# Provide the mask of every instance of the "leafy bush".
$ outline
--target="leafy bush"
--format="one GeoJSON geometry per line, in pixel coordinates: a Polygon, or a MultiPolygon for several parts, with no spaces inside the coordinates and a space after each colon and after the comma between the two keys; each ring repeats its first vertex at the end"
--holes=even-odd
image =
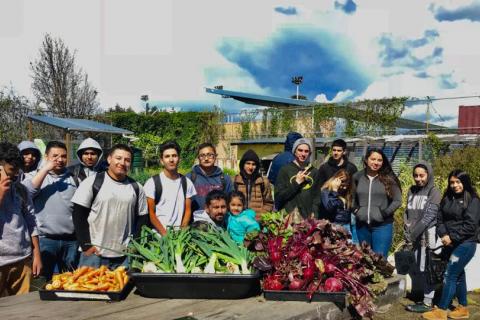
{"type": "Polygon", "coordinates": [[[480,186],[480,148],[469,146],[464,148],[455,150],[449,154],[435,158],[433,165],[436,179],[436,184],[443,193],[447,185],[448,174],[455,169],[461,169],[465,171],[470,175],[472,182],[478,190],[480,186]]]}

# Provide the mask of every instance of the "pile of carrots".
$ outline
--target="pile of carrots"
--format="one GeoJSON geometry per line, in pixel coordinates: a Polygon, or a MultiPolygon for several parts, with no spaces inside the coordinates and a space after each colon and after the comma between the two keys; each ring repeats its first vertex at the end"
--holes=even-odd
{"type": "Polygon", "coordinates": [[[54,275],[51,283],[47,284],[45,288],[47,290],[57,290],[80,291],[108,291],[110,292],[121,291],[128,282],[129,278],[126,272],[125,267],[121,266],[112,271],[105,266],[102,266],[96,269],[91,267],[83,266],[72,272],[67,272],[60,274],[54,275]]]}

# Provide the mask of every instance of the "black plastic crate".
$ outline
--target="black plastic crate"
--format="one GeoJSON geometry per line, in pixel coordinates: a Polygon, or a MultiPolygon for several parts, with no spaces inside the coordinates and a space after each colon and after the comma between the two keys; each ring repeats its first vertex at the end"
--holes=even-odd
{"type": "Polygon", "coordinates": [[[308,297],[308,292],[304,291],[270,290],[264,290],[264,296],[266,300],[281,301],[293,301],[316,302],[331,302],[336,304],[339,308],[344,309],[347,304],[347,297],[346,299],[347,292],[315,292],[313,295],[311,301],[308,297]]]}
{"type": "Polygon", "coordinates": [[[62,301],[79,301],[83,300],[92,301],[120,301],[125,299],[130,293],[134,286],[133,282],[131,279],[124,287],[121,291],[113,291],[109,292],[97,291],[80,291],[58,290],[47,290],[43,288],[39,290],[39,295],[41,300],[46,300],[53,301],[57,300],[62,301]]]}
{"type": "Polygon", "coordinates": [[[260,276],[258,273],[250,275],[230,274],[187,274],[165,273],[131,273],[131,277],[136,285],[138,293],[142,296],[153,298],[201,299],[240,299],[259,295],[261,293],[260,286],[260,276]]]}

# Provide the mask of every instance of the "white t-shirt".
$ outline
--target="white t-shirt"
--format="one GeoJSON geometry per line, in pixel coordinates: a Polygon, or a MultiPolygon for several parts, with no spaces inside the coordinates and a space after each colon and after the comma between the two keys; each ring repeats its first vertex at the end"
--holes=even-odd
{"type": "MultiPolygon", "coordinates": [[[[179,177],[174,180],[167,178],[163,172],[159,173],[162,186],[162,195],[155,209],[156,215],[164,227],[172,226],[175,227],[180,227],[184,213],[185,204],[184,193],[181,184],[181,178],[179,177]]],[[[144,187],[145,193],[148,198],[155,199],[155,187],[153,178],[149,178],[146,182],[144,187]]],[[[186,198],[189,199],[196,195],[195,187],[190,179],[186,178],[187,183],[186,198]]]]}
{"type": "MultiPolygon", "coordinates": [[[[120,182],[114,180],[105,172],[105,179],[92,205],[92,186],[96,176],[87,177],[79,186],[71,201],[79,205],[86,207],[91,207],[88,219],[91,242],[94,245],[99,245],[103,247],[118,251],[123,251],[127,247],[129,238],[127,237],[134,231],[135,201],[136,195],[133,186],[126,181],[120,182]]],[[[138,205],[139,215],[143,215],[147,214],[147,207],[145,193],[140,183],[139,188],[138,205]]],[[[118,257],[123,255],[115,252],[97,247],[101,256],[108,257],[118,257]]]]}

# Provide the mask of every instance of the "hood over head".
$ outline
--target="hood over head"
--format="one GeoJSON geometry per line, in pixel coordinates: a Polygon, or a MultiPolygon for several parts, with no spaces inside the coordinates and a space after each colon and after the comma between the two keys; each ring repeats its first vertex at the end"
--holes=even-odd
{"type": "Polygon", "coordinates": [[[36,161],[34,165],[32,166],[32,170],[36,170],[41,160],[41,152],[39,148],[31,141],[30,141],[26,140],[28,141],[23,141],[17,146],[22,156],[23,154],[23,152],[27,150],[32,150],[36,157],[36,161]]]}
{"type": "Polygon", "coordinates": [[[434,186],[434,174],[432,166],[428,163],[424,161],[420,161],[416,164],[415,164],[412,170],[412,176],[414,171],[417,167],[421,167],[426,170],[428,174],[428,178],[427,183],[424,187],[418,187],[415,185],[411,187],[411,192],[417,194],[421,192],[422,193],[428,194],[430,191],[434,186]]]}
{"type": "Polygon", "coordinates": [[[285,146],[284,151],[286,151],[291,152],[293,148],[295,141],[303,137],[300,133],[296,132],[289,132],[287,135],[285,142],[285,146]]]}
{"type": "Polygon", "coordinates": [[[244,170],[244,164],[248,161],[253,161],[257,164],[255,170],[252,175],[252,178],[255,179],[259,176],[260,164],[260,160],[258,156],[253,150],[249,149],[245,153],[242,157],[239,164],[240,168],[240,173],[242,177],[246,177],[247,176],[244,170]]]}
{"type": "Polygon", "coordinates": [[[89,149],[93,149],[97,151],[98,153],[98,158],[96,166],[97,165],[102,161],[100,161],[103,155],[103,151],[101,147],[97,141],[91,138],[86,138],[88,139],[83,140],[76,152],[79,161],[82,165],[87,166],[83,162],[81,158],[81,156],[84,150],[89,149]]]}

